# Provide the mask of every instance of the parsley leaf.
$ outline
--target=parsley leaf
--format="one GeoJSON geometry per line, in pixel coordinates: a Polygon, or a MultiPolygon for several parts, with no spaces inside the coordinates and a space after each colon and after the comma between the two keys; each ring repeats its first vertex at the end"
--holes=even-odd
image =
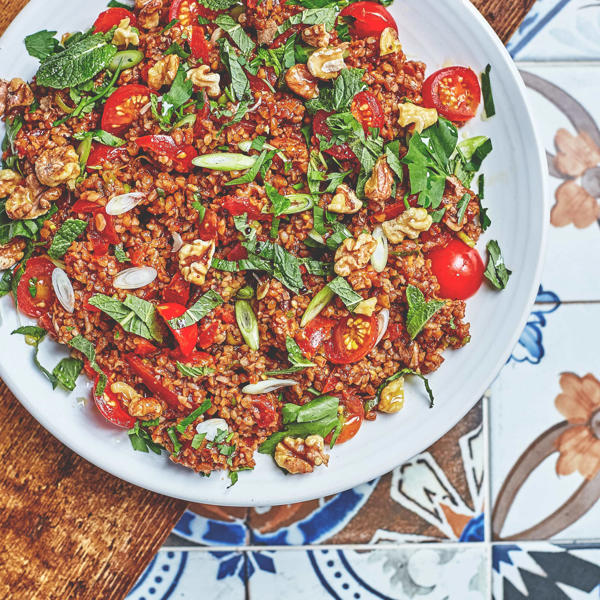
{"type": "Polygon", "coordinates": [[[484,275],[493,286],[498,289],[505,289],[512,271],[507,268],[505,264],[497,241],[491,239],[486,246],[489,255],[488,262],[484,275]]]}
{"type": "Polygon", "coordinates": [[[48,250],[48,255],[54,259],[60,259],[65,255],[71,245],[85,230],[87,226],[87,222],[79,219],[67,219],[62,225],[54,237],[48,250]]]}
{"type": "Polygon", "coordinates": [[[427,303],[423,294],[418,288],[413,285],[408,285],[406,292],[407,301],[409,308],[406,321],[406,326],[411,339],[415,339],[418,334],[429,320],[447,303],[445,301],[437,300],[431,300],[427,303]]]}
{"type": "Polygon", "coordinates": [[[58,41],[54,36],[58,32],[54,31],[43,30],[25,37],[24,43],[27,50],[30,55],[41,60],[46,59],[47,57],[56,53],[60,46],[58,41]]]}
{"type": "Polygon", "coordinates": [[[174,329],[181,329],[194,324],[204,317],[217,307],[223,303],[223,300],[219,294],[213,290],[209,290],[199,298],[197,302],[182,315],[172,319],[168,322],[169,326],[174,329]]]}

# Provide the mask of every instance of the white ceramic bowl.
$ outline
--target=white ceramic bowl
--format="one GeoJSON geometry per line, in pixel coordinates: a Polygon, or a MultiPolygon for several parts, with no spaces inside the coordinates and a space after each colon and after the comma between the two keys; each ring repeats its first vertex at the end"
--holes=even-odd
{"type": "MultiPolygon", "coordinates": [[[[381,475],[432,444],[460,420],[485,391],[507,359],[525,323],[538,287],[545,234],[544,202],[545,178],[545,159],[540,148],[524,96],[524,86],[507,52],[488,24],[467,0],[398,0],[390,9],[398,22],[401,42],[408,57],[426,61],[429,73],[449,63],[470,65],[479,73],[490,62],[497,115],[488,121],[475,120],[462,130],[464,135],[484,134],[492,137],[494,150],[485,163],[486,199],[493,224],[478,245],[483,254],[487,239],[498,239],[512,274],[507,290],[498,293],[485,287],[468,303],[468,318],[472,325],[472,341],[463,350],[447,352],[447,361],[430,379],[438,401],[431,411],[418,383],[408,385],[406,408],[395,416],[380,415],[375,423],[367,423],[353,440],[333,450],[329,466],[309,475],[292,477],[283,475],[269,456],[258,455],[255,471],[241,473],[238,484],[227,490],[228,478],[219,472],[206,479],[172,463],[167,458],[133,451],[125,431],[108,426],[89,401],[84,405],[76,399],[89,396],[89,385],[81,377],[78,389],[69,395],[52,389],[32,363],[32,352],[20,336],[10,337],[10,332],[24,321],[16,313],[9,296],[1,300],[2,322],[0,329],[0,375],[30,413],[63,443],[100,468],[137,485],[168,495],[198,502],[231,505],[271,505],[301,501],[335,493],[381,475]]],[[[106,0],[31,0],[0,40],[0,77],[33,77],[38,62],[26,54],[22,38],[40,29],[67,31],[87,29],[106,5],[106,0]]],[[[60,351],[57,346],[46,340],[41,356],[47,365],[55,365],[60,351]]]]}

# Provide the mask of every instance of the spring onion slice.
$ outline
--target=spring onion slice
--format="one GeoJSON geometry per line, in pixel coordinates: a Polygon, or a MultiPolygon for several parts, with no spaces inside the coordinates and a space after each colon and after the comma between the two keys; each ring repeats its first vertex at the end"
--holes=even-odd
{"type": "Polygon", "coordinates": [[[313,298],[309,304],[302,318],[300,326],[303,328],[321,312],[331,301],[335,294],[327,285],[319,291],[313,298]]]}
{"type": "Polygon", "coordinates": [[[285,196],[290,202],[290,206],[280,214],[294,214],[308,210],[313,208],[314,204],[314,197],[309,194],[293,194],[285,196]]]}
{"type": "Polygon", "coordinates": [[[389,253],[387,239],[381,226],[377,225],[374,229],[372,234],[377,243],[377,245],[371,257],[371,263],[375,271],[379,273],[384,271],[388,261],[389,253]]]}
{"type": "Polygon", "coordinates": [[[235,305],[235,313],[238,326],[247,345],[253,350],[258,350],[260,342],[259,337],[258,322],[255,314],[250,304],[247,300],[238,300],[235,305]]]}
{"type": "Polygon", "coordinates": [[[255,163],[258,157],[256,156],[250,156],[238,153],[216,153],[208,154],[196,157],[191,162],[196,166],[213,170],[224,171],[239,171],[251,168],[255,163]]]}

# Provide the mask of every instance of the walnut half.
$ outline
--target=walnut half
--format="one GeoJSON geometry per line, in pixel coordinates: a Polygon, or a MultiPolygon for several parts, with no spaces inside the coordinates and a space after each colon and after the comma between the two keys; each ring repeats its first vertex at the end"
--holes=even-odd
{"type": "Polygon", "coordinates": [[[49,187],[55,187],[66,183],[70,189],[74,187],[75,181],[81,172],[79,158],[73,146],[68,145],[58,147],[44,151],[36,161],[35,166],[36,175],[40,183],[49,187]]]}
{"type": "Polygon", "coordinates": [[[309,473],[313,471],[315,467],[328,464],[329,456],[325,451],[323,438],[318,435],[310,435],[306,439],[286,437],[276,446],[274,458],[278,465],[292,474],[298,474],[309,473]]]}
{"type": "Polygon", "coordinates": [[[210,72],[210,67],[207,65],[202,65],[193,69],[188,72],[187,78],[192,80],[193,84],[203,89],[206,89],[207,95],[210,97],[216,97],[220,95],[220,74],[210,72]]]}
{"type": "Polygon", "coordinates": [[[15,187],[11,193],[5,205],[6,215],[12,220],[33,219],[47,213],[51,207],[51,203],[59,199],[62,191],[58,188],[50,189],[44,189],[40,184],[35,175],[31,174],[26,179],[24,183],[15,187]]]}
{"type": "Polygon", "coordinates": [[[347,277],[353,272],[364,268],[369,262],[371,256],[377,246],[376,240],[368,233],[361,233],[357,239],[351,238],[346,239],[337,250],[335,256],[335,264],[334,269],[336,273],[341,276],[347,277]]]}
{"type": "Polygon", "coordinates": [[[148,71],[148,83],[149,87],[155,90],[159,90],[161,87],[172,84],[177,74],[180,62],[178,55],[169,55],[157,61],[148,71]]]}
{"type": "Polygon", "coordinates": [[[399,105],[399,116],[398,123],[403,127],[404,127],[414,124],[417,132],[422,133],[423,130],[435,124],[438,120],[438,114],[435,108],[428,109],[409,102],[399,105]]]}
{"type": "Polygon", "coordinates": [[[305,28],[301,34],[302,40],[310,46],[320,48],[326,48],[329,44],[332,35],[326,30],[325,25],[322,23],[305,28]]]}
{"type": "Polygon", "coordinates": [[[34,100],[34,96],[30,87],[26,82],[19,78],[14,78],[9,82],[4,80],[0,80],[0,116],[4,115],[6,111],[21,106],[28,106],[32,104],[34,100]]]}
{"type": "Polygon", "coordinates": [[[313,76],[325,80],[333,79],[338,76],[340,71],[346,68],[344,61],[344,55],[349,45],[347,42],[334,47],[321,48],[312,53],[308,60],[307,65],[308,69],[313,76]]]}
{"type": "Polygon", "coordinates": [[[345,184],[341,184],[336,188],[336,192],[327,208],[328,211],[341,214],[356,214],[362,207],[362,202],[358,198],[355,192],[350,187],[345,184]]]}
{"type": "Polygon", "coordinates": [[[371,175],[365,184],[364,191],[365,195],[369,200],[378,201],[386,201],[391,197],[394,179],[392,171],[388,165],[386,156],[382,156],[377,159],[375,166],[371,175]]]}
{"type": "Polygon", "coordinates": [[[285,80],[287,85],[293,92],[306,99],[311,99],[316,97],[319,93],[318,82],[312,75],[304,64],[296,64],[289,69],[285,75],[285,80]]]}
{"type": "Polygon", "coordinates": [[[429,230],[433,221],[431,216],[424,207],[411,207],[399,215],[395,219],[384,222],[382,225],[383,230],[388,240],[392,243],[398,243],[404,240],[405,236],[411,239],[417,239],[422,232],[429,230]]]}
{"type": "Polygon", "coordinates": [[[23,258],[26,244],[25,240],[21,238],[15,238],[6,244],[0,245],[0,271],[11,268],[19,261],[23,258]]]}
{"type": "Polygon", "coordinates": [[[199,239],[190,244],[184,244],[179,251],[179,268],[185,280],[196,285],[202,285],[205,281],[215,250],[215,242],[202,240],[199,239]]]}

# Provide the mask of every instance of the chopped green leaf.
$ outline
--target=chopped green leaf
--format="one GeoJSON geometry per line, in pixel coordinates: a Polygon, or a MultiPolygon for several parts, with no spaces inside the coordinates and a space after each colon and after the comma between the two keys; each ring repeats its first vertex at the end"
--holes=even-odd
{"type": "Polygon", "coordinates": [[[49,56],[56,53],[59,48],[59,41],[54,37],[57,32],[53,31],[43,30],[25,37],[24,41],[27,50],[30,55],[41,60],[45,59],[49,56]]]}
{"type": "Polygon", "coordinates": [[[228,34],[244,55],[249,55],[255,47],[254,43],[238,22],[233,19],[230,15],[218,15],[215,20],[215,23],[228,34]]]}
{"type": "Polygon", "coordinates": [[[466,210],[469,203],[471,199],[470,193],[465,193],[462,197],[457,204],[457,223],[460,225],[463,221],[466,210]]]}
{"type": "Polygon", "coordinates": [[[214,373],[215,369],[211,367],[205,365],[199,366],[194,366],[186,365],[178,361],[177,361],[176,365],[181,374],[187,377],[196,378],[206,376],[214,373]]]}
{"type": "Polygon", "coordinates": [[[124,263],[130,261],[130,259],[128,255],[123,248],[124,247],[120,244],[114,246],[114,251],[115,257],[119,263],[124,263]]]}
{"type": "MultiPolygon", "coordinates": [[[[394,381],[406,375],[412,375],[420,378],[423,382],[430,401],[430,408],[433,408],[434,404],[434,396],[428,380],[425,376],[409,368],[404,368],[384,381],[379,387],[374,398],[370,403],[373,406],[370,406],[369,410],[373,408],[378,404],[381,393],[385,387],[394,381]]],[[[365,407],[365,408],[367,412],[367,407],[365,407]]]]}
{"type": "Polygon", "coordinates": [[[204,402],[185,418],[181,422],[176,425],[176,428],[179,433],[184,433],[189,426],[193,424],[196,419],[203,414],[210,408],[212,404],[210,400],[206,399],[204,402]]]}
{"type": "Polygon", "coordinates": [[[488,242],[486,247],[489,255],[488,262],[484,275],[493,286],[498,289],[505,289],[512,271],[507,268],[505,264],[497,241],[493,240],[488,242]]]}
{"type": "Polygon", "coordinates": [[[344,112],[348,110],[354,97],[361,91],[365,90],[367,86],[362,80],[365,70],[354,68],[348,68],[342,70],[337,78],[333,81],[333,88],[322,87],[318,97],[305,103],[311,113],[321,110],[338,113],[344,112]]]}
{"type": "Polygon", "coordinates": [[[290,200],[285,196],[280,194],[270,183],[266,182],[265,185],[265,191],[268,197],[271,202],[273,209],[273,213],[276,217],[282,214],[290,207],[290,200]]]}
{"type": "Polygon", "coordinates": [[[202,443],[206,437],[206,433],[196,433],[193,438],[192,441],[191,445],[193,449],[199,449],[202,444],[202,443]]]}
{"type": "Polygon", "coordinates": [[[53,374],[59,384],[67,390],[72,391],[75,389],[77,379],[82,371],[84,364],[81,360],[70,357],[61,360],[53,370],[53,374]]]}
{"type": "Polygon", "coordinates": [[[482,92],[484,103],[484,107],[485,113],[487,118],[490,118],[496,114],[495,105],[492,93],[491,84],[491,79],[490,75],[491,71],[491,66],[489,63],[481,75],[482,88],[482,92]]]}
{"type": "Polygon", "coordinates": [[[174,329],[180,329],[194,324],[204,317],[217,307],[223,303],[223,300],[219,294],[212,290],[208,290],[205,294],[202,295],[194,305],[187,310],[184,314],[169,321],[169,326],[174,329]]]}
{"type": "Polygon", "coordinates": [[[447,302],[439,300],[431,300],[427,303],[423,294],[418,288],[413,285],[408,285],[406,292],[407,301],[409,308],[406,323],[407,330],[412,340],[415,339],[425,325],[447,302]]]}
{"type": "Polygon", "coordinates": [[[326,285],[327,287],[337,295],[344,303],[348,310],[353,311],[363,299],[361,295],[354,291],[350,284],[342,277],[338,276],[326,285]]]}
{"type": "Polygon", "coordinates": [[[90,364],[90,365],[99,375],[95,391],[95,394],[99,396],[103,394],[107,382],[107,378],[97,363],[95,349],[92,343],[83,336],[79,335],[73,338],[69,341],[69,345],[79,351],[86,357],[90,364]]]}
{"type": "Polygon", "coordinates": [[[339,10],[338,6],[328,6],[323,8],[308,9],[300,12],[290,17],[280,25],[276,31],[275,36],[279,36],[294,25],[301,24],[310,25],[323,24],[328,31],[332,30],[335,24],[339,10]]]}
{"type": "Polygon", "coordinates": [[[166,55],[175,55],[185,60],[190,57],[190,53],[184,50],[179,43],[173,42],[169,47],[164,53],[166,55]]]}
{"type": "Polygon", "coordinates": [[[62,225],[54,237],[48,250],[48,255],[54,259],[60,259],[65,255],[71,245],[85,230],[87,226],[87,222],[79,219],[67,219],[62,225]]]}

